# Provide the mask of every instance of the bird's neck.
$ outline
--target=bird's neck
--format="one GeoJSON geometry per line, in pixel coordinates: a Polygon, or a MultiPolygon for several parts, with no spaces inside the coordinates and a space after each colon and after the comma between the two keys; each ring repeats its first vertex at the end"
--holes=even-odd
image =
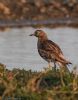
{"type": "Polygon", "coordinates": [[[46,37],[42,37],[37,39],[39,40],[37,41],[43,42],[49,39],[46,37]]]}

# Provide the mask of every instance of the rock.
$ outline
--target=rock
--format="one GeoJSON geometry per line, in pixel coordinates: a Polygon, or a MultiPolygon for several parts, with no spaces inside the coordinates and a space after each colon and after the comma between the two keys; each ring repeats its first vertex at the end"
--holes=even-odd
{"type": "Polygon", "coordinates": [[[10,10],[7,6],[2,3],[0,3],[0,11],[3,11],[3,13],[8,15],[9,13],[10,15],[10,10]]]}
{"type": "Polygon", "coordinates": [[[44,6],[44,1],[42,0],[34,0],[34,2],[35,6],[39,8],[43,6],[44,6]]]}
{"type": "Polygon", "coordinates": [[[40,8],[40,12],[42,13],[46,13],[46,7],[44,6],[40,8]]]}

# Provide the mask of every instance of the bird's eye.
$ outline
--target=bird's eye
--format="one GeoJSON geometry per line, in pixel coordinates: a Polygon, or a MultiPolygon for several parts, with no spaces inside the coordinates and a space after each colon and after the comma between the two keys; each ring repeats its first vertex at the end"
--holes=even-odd
{"type": "Polygon", "coordinates": [[[38,30],[36,33],[37,38],[39,36],[40,32],[38,30]]]}

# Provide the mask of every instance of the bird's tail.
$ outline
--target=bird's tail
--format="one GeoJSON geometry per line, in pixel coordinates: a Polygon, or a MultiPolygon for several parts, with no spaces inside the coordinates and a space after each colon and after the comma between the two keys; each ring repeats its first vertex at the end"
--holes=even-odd
{"type": "Polygon", "coordinates": [[[67,65],[72,64],[71,62],[65,59],[64,55],[60,54],[58,58],[58,61],[62,63],[67,65]]]}

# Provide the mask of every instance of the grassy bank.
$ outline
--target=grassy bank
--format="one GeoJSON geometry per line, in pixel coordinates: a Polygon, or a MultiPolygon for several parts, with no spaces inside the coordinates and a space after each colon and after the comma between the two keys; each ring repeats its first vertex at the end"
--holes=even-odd
{"type": "Polygon", "coordinates": [[[73,69],[73,71],[71,73],[65,72],[62,70],[62,71],[59,69],[58,68],[55,72],[54,68],[53,70],[50,70],[45,73],[45,71],[43,72],[32,72],[31,70],[27,71],[23,69],[22,70],[14,68],[13,70],[8,70],[6,66],[2,64],[0,64],[0,97],[5,99],[3,100],[5,100],[9,98],[9,100],[12,100],[14,98],[19,98],[16,100],[78,100],[78,74],[77,76],[75,72],[76,70],[77,69],[73,69]],[[59,72],[62,72],[62,80],[61,77],[61,73],[59,72]]]}

